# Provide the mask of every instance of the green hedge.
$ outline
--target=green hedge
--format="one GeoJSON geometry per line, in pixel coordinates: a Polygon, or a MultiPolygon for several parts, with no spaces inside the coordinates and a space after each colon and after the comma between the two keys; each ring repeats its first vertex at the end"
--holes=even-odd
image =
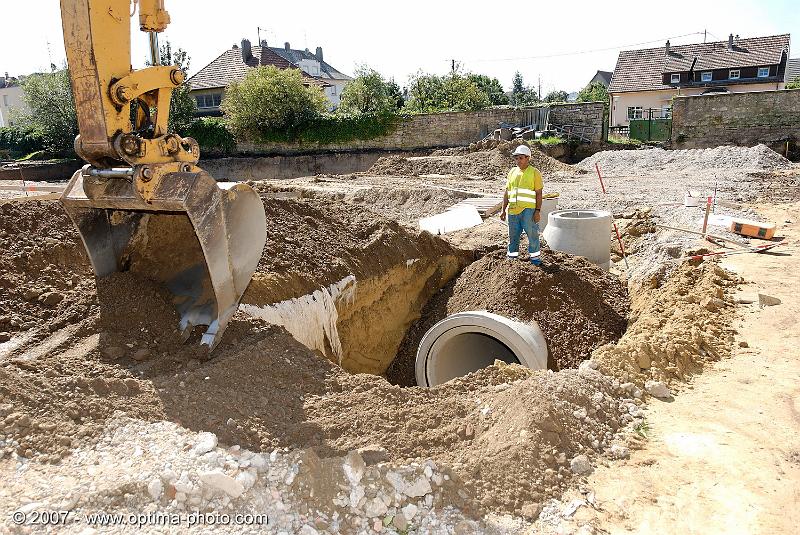
{"type": "Polygon", "coordinates": [[[44,139],[40,133],[15,126],[0,128],[0,152],[7,153],[10,157],[17,158],[41,150],[45,149],[44,139]]]}
{"type": "Polygon", "coordinates": [[[226,127],[222,118],[212,117],[206,117],[195,120],[186,131],[186,135],[195,139],[200,145],[201,152],[219,155],[226,155],[232,153],[235,149],[236,142],[233,136],[226,127]]]}
{"type": "Polygon", "coordinates": [[[364,114],[352,115],[326,114],[313,119],[294,129],[283,131],[268,131],[262,132],[260,142],[294,142],[327,144],[338,143],[343,143],[356,140],[369,140],[389,134],[405,119],[404,115],[389,113],[382,114],[364,114]]]}

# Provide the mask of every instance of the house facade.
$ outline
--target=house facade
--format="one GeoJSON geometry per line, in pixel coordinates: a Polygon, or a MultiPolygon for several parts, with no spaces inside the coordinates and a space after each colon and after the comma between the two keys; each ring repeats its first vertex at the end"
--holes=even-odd
{"type": "Polygon", "coordinates": [[[339,106],[341,91],[346,83],[351,79],[321,60],[322,56],[322,49],[318,47],[316,55],[306,51],[292,50],[287,42],[283,49],[269,47],[265,40],[258,46],[252,46],[249,40],[243,39],[240,48],[237,44],[230,48],[186,81],[190,87],[190,94],[195,100],[198,110],[197,115],[221,115],[220,106],[225,90],[230,83],[242,80],[250,69],[262,66],[273,66],[279,69],[299,69],[302,73],[304,84],[308,86],[318,86],[328,98],[331,110],[339,106]]]}
{"type": "Polygon", "coordinates": [[[21,86],[18,84],[16,79],[10,78],[7,73],[4,77],[0,77],[0,127],[6,127],[14,125],[11,116],[12,110],[16,110],[20,112],[27,110],[27,106],[23,99],[23,92],[21,86]]]}
{"type": "Polygon", "coordinates": [[[671,46],[668,40],[664,47],[621,52],[608,89],[610,101],[609,124],[611,128],[627,127],[630,120],[647,118],[649,113],[653,113],[653,118],[670,116],[672,97],[680,95],[696,95],[725,92],[746,92],[784,89],[789,53],[790,38],[788,34],[741,39],[731,34],[727,41],[671,46]]]}
{"type": "Polygon", "coordinates": [[[797,80],[800,80],[800,58],[793,58],[788,60],[786,80],[787,83],[797,80]]]}

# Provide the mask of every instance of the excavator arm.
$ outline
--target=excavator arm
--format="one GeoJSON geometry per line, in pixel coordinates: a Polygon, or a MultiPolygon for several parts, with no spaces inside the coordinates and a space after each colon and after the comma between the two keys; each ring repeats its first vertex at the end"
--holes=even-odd
{"type": "Polygon", "coordinates": [[[219,183],[197,166],[201,151],[196,141],[168,131],[171,92],[186,79],[178,66],[159,66],[158,33],[164,31],[171,20],[162,0],[61,0],[63,33],[79,127],[74,151],[89,164],[74,174],[60,201],[78,229],[98,278],[116,271],[131,270],[167,285],[174,297],[175,305],[181,317],[179,329],[187,340],[196,325],[208,326],[200,342],[215,348],[253,275],[266,239],[266,219],[262,202],[253,189],[243,183],[219,183]],[[149,34],[151,66],[137,70],[132,69],[130,19],[138,4],[140,29],[149,34]],[[131,106],[135,104],[136,112],[131,120],[131,106]]]}

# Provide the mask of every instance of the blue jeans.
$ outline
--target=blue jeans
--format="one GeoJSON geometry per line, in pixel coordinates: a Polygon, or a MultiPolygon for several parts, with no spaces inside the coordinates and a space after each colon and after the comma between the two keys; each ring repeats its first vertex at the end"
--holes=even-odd
{"type": "Polygon", "coordinates": [[[526,208],[520,214],[514,215],[508,214],[507,217],[509,233],[509,243],[507,253],[508,257],[517,257],[519,254],[519,245],[522,232],[524,231],[528,238],[528,252],[530,253],[532,261],[539,259],[540,244],[539,235],[539,226],[534,220],[534,210],[530,208],[526,208]]]}

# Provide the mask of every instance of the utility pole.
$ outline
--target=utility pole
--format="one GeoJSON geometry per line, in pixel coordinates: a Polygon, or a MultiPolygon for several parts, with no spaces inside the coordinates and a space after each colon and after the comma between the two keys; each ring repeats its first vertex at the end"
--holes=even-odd
{"type": "Polygon", "coordinates": [[[457,60],[453,59],[451,61],[451,72],[455,72],[455,67],[456,61],[457,60]]]}
{"type": "Polygon", "coordinates": [[[707,31],[708,30],[704,29],[704,43],[706,43],[707,35],[707,31]]]}
{"type": "Polygon", "coordinates": [[[541,75],[539,75],[538,78],[538,96],[539,100],[541,100],[543,99],[541,91],[541,75]]]}

